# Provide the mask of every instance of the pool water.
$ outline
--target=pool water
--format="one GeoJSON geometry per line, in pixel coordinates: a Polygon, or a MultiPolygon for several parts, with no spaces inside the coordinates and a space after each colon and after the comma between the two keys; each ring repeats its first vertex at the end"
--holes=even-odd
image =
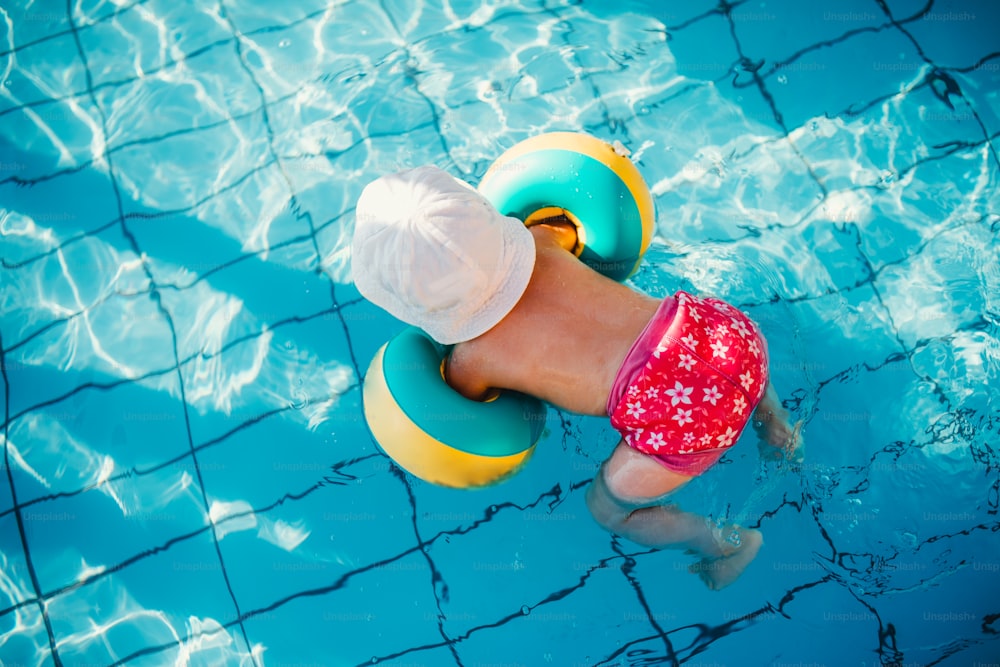
{"type": "Polygon", "coordinates": [[[0,662],[5,665],[462,665],[466,667],[635,665],[935,665],[977,667],[1000,664],[1000,396],[999,6],[986,0],[845,0],[841,2],[439,1],[86,0],[64,3],[13,0],[0,7],[0,392],[3,410],[0,498],[0,662]],[[548,130],[581,130],[625,145],[656,196],[657,235],[633,286],[659,297],[680,289],[723,297],[751,314],[769,339],[774,385],[806,433],[806,459],[800,467],[760,461],[752,432],[679,498],[687,509],[762,529],[766,544],[742,579],[714,593],[688,572],[689,556],[643,549],[605,533],[589,518],[583,498],[588,482],[618,440],[606,421],[549,410],[546,431],[529,466],[508,482],[476,492],[436,488],[405,475],[378,451],[362,419],[359,382],[376,349],[403,326],[359,297],[350,280],[349,244],[357,195],[373,177],[409,166],[434,163],[475,184],[502,150],[548,130]]]}

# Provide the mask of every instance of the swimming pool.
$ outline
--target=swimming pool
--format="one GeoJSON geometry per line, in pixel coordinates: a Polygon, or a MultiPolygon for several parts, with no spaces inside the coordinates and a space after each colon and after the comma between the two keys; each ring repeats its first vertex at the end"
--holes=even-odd
{"type": "Polygon", "coordinates": [[[376,2],[80,1],[62,4],[14,1],[0,11],[0,304],[4,455],[0,502],[0,658],[5,665],[692,665],[994,665],[1000,663],[1000,475],[998,401],[1000,50],[991,32],[1000,12],[986,1],[849,0],[824,9],[793,2],[376,2]],[[707,592],[678,553],[646,551],[607,535],[588,517],[582,492],[617,439],[605,421],[549,411],[547,430],[530,465],[512,481],[477,492],[448,491],[407,478],[377,451],[361,417],[359,380],[374,352],[401,325],[359,298],[348,278],[354,202],[366,182],[390,170],[431,163],[475,183],[501,151],[528,136],[555,129],[583,130],[626,145],[657,197],[657,236],[634,285],[658,297],[684,288],[737,302],[759,322],[770,343],[773,380],[795,417],[806,421],[807,455],[800,469],[759,461],[749,432],[718,467],[684,491],[686,507],[762,528],[767,543],[744,577],[721,593],[707,592]]]}

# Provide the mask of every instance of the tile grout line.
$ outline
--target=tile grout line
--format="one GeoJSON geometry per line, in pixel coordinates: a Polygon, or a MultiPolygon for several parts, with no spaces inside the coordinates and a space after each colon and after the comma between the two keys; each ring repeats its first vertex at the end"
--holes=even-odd
{"type": "MultiPolygon", "coordinates": [[[[212,541],[230,599],[239,617],[239,607],[225,565],[217,533],[214,528],[214,521],[211,516],[211,509],[194,445],[184,379],[181,369],[179,354],[177,333],[172,316],[162,302],[153,276],[146,261],[142,261],[142,266],[147,278],[154,287],[150,296],[163,316],[170,331],[181,405],[183,413],[188,446],[201,498],[204,515],[212,529],[212,541]]],[[[98,102],[93,90],[92,77],[87,56],[78,32],[73,24],[72,13],[72,0],[67,0],[67,12],[80,61],[82,62],[90,98],[101,120],[102,139],[109,136],[106,114],[98,102]]],[[[121,194],[112,157],[106,154],[104,158],[107,164],[109,181],[111,186],[122,232],[138,258],[144,256],[137,241],[126,225],[121,194]]],[[[251,645],[241,621],[240,630],[253,664],[258,664],[251,645]]],[[[53,651],[54,658],[58,660],[57,654],[53,651]]]]}
{"type": "Polygon", "coordinates": [[[2,331],[0,331],[0,379],[2,379],[4,392],[4,412],[5,420],[3,426],[4,456],[3,463],[13,506],[13,511],[18,530],[21,549],[25,559],[25,563],[35,596],[33,601],[37,606],[46,630],[50,654],[56,667],[62,667],[62,662],[56,649],[57,643],[45,603],[41,595],[41,587],[28,542],[23,514],[18,504],[16,485],[14,481],[9,452],[10,445],[9,434],[10,386],[6,364],[6,356],[3,345],[2,331]]]}

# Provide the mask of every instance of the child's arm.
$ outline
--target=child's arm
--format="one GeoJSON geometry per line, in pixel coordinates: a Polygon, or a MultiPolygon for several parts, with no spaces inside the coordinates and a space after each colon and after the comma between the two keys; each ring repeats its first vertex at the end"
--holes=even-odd
{"type": "Polygon", "coordinates": [[[541,220],[531,225],[531,228],[537,227],[545,229],[552,233],[553,237],[560,246],[571,252],[575,252],[579,241],[577,229],[569,219],[561,215],[541,220]]]}
{"type": "Polygon", "coordinates": [[[462,362],[464,358],[460,349],[455,347],[442,363],[442,374],[447,384],[454,390],[466,398],[478,401],[486,401],[494,399],[499,395],[499,391],[488,386],[475,372],[471,372],[468,364],[462,362]]]}
{"type": "Polygon", "coordinates": [[[762,399],[758,405],[752,418],[754,428],[761,440],[759,450],[762,458],[769,460],[781,458],[794,462],[801,462],[804,454],[804,441],[801,433],[802,421],[792,425],[788,421],[789,413],[782,405],[772,385],[769,383],[762,399]]]}

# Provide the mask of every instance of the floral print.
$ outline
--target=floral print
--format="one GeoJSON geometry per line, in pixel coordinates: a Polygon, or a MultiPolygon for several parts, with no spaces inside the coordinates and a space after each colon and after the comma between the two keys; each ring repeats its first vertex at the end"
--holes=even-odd
{"type": "Polygon", "coordinates": [[[685,292],[677,292],[674,318],[648,328],[633,349],[645,350],[648,362],[638,368],[611,414],[611,422],[630,446],[642,452],[663,457],[727,449],[735,443],[765,391],[768,377],[766,344],[756,326],[744,313],[717,299],[695,297],[685,292]]]}

